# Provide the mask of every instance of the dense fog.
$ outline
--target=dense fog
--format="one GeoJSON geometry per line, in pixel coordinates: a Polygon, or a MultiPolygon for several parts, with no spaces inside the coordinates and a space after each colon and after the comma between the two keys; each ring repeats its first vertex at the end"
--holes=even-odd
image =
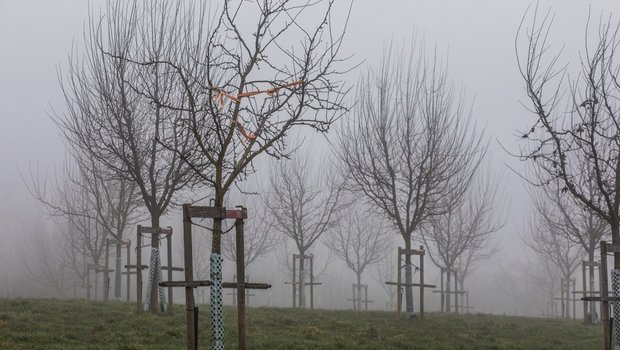
{"type": "MultiPolygon", "coordinates": [[[[293,306],[292,258],[305,243],[303,254],[313,255],[314,308],[352,309],[357,275],[346,261],[370,242],[379,249],[362,272],[360,282],[368,286],[369,310],[394,310],[395,287],[384,283],[396,280],[396,248],[405,246],[397,225],[379,206],[380,197],[371,198],[338,180],[364,178],[343,166],[347,150],[364,149],[365,142],[373,138],[373,127],[365,134],[356,129],[365,112],[371,116],[372,108],[364,109],[382,72],[395,81],[425,59],[440,72],[437,81],[444,83],[461,129],[440,129],[463,134],[460,157],[444,157],[441,163],[460,163],[461,170],[445,170],[454,180],[443,185],[454,193],[460,183],[472,182],[458,199],[482,204],[486,223],[469,223],[471,206],[458,204],[455,198],[439,198],[437,202],[452,201],[452,220],[438,215],[422,218],[412,233],[411,248],[425,247],[424,282],[438,287],[425,289],[425,311],[439,311],[442,306],[438,292],[441,282],[442,251],[436,246],[447,228],[489,231],[479,244],[461,290],[468,291],[469,312],[546,317],[550,312],[549,302],[559,297],[562,272],[549,261],[540,260],[544,244],[560,246],[565,242],[549,242],[535,233],[542,229],[535,216],[547,205],[543,195],[526,180],[532,170],[516,156],[523,150],[523,130],[529,130],[535,120],[517,60],[515,41],[523,19],[523,31],[528,28],[535,5],[528,1],[462,1],[356,0],[349,5],[344,1],[335,2],[331,16],[335,37],[344,30],[339,57],[348,59],[336,65],[343,73],[336,79],[348,93],[339,100],[343,107],[326,133],[302,126],[286,131],[285,154],[260,154],[250,164],[252,171],[231,186],[224,202],[226,207],[245,206],[248,211],[246,246],[260,250],[245,270],[250,282],[271,283],[271,289],[250,291],[249,306],[293,306]],[[302,245],[285,224],[296,204],[286,207],[289,194],[277,192],[297,185],[312,193],[306,198],[310,214],[302,223],[309,234],[302,245]],[[362,237],[357,247],[351,237],[362,237]]],[[[83,268],[92,262],[82,255],[68,262],[66,256],[79,253],[69,240],[66,212],[79,209],[78,190],[67,185],[67,179],[81,176],[72,157],[72,145],[63,137],[63,119],[71,114],[61,87],[70,88],[71,61],[83,56],[90,15],[96,18],[107,9],[105,1],[1,1],[0,6],[0,156],[3,164],[0,178],[0,296],[8,298],[87,298],[86,279],[73,271],[89,272],[91,299],[103,300],[103,274],[83,268]]],[[[551,44],[555,50],[563,49],[562,62],[570,62],[567,74],[576,76],[589,13],[591,21],[616,21],[620,4],[605,1],[579,2],[539,1],[539,14],[554,13],[551,44]]],[[[198,178],[171,197],[158,226],[172,228],[173,266],[184,267],[182,203],[209,205],[215,194],[207,182],[198,178]]],[[[210,220],[195,220],[194,233],[194,278],[207,280],[211,243],[210,220]]],[[[151,226],[151,217],[144,205],[137,205],[124,228],[123,238],[132,240],[130,264],[135,264],[136,225],[151,226]]],[[[233,281],[234,229],[223,235],[223,281],[233,281]]],[[[584,251],[568,247],[567,256],[575,261],[572,273],[577,291],[582,289],[581,261],[588,259],[584,251]]],[[[240,135],[233,151],[240,152],[262,134],[252,135],[240,125],[231,129],[240,135]]],[[[126,300],[125,274],[120,280],[121,297],[115,296],[115,272],[111,273],[110,299],[126,300]]],[[[249,32],[256,18],[241,12],[239,23],[249,32]]],[[[391,98],[406,98],[406,84],[400,81],[391,98]]],[[[404,124],[393,124],[394,146],[401,140],[404,124]]],[[[312,8],[299,21],[313,23],[312,15],[322,15],[321,8],[312,8]]],[[[208,287],[196,291],[196,302],[208,303],[208,287]]],[[[160,242],[162,265],[167,265],[166,240],[160,242]]],[[[142,264],[149,264],[150,247],[142,248],[142,264]]],[[[109,267],[114,270],[116,247],[110,247],[109,267]]],[[[184,303],[182,288],[174,293],[174,303],[184,303]]],[[[418,308],[419,290],[413,287],[414,310],[418,308]]],[[[210,16],[219,10],[216,1],[207,10],[210,16]]],[[[466,253],[453,262],[461,270],[466,253]]],[[[224,294],[224,304],[233,304],[233,295],[224,294]]],[[[380,108],[397,108],[389,98],[380,108]]],[[[195,148],[183,155],[200,158],[195,148]]],[[[308,308],[310,288],[305,287],[305,303],[308,308]]],[[[174,280],[183,280],[183,272],[174,272],[174,280]]],[[[412,256],[413,267],[419,267],[418,256],[412,256]]],[[[516,46],[521,51],[525,39],[521,37],[516,46]]],[[[414,270],[413,281],[418,281],[420,270],[414,270]]],[[[296,91],[292,84],[281,91],[296,91]]],[[[235,102],[220,97],[227,106],[235,102]]],[[[228,220],[222,230],[233,228],[228,220]]],[[[582,317],[581,303],[576,316],[582,317]]],[[[132,189],[140,199],[140,189],[132,189]]],[[[126,252],[121,251],[124,266],[126,252]]]]}

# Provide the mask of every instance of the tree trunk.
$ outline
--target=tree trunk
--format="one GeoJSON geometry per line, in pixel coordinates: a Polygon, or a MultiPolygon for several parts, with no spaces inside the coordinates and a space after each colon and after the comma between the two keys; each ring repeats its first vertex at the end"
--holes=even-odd
{"type": "Polygon", "coordinates": [[[447,267],[446,287],[447,293],[446,301],[445,305],[447,314],[451,312],[451,271],[452,271],[450,267],[447,267]]]}
{"type": "Polygon", "coordinates": [[[357,310],[360,311],[362,310],[361,306],[362,302],[361,289],[361,272],[357,272],[357,310]]]}
{"type": "Polygon", "coordinates": [[[300,250],[299,272],[299,287],[298,304],[300,308],[305,308],[305,292],[304,294],[305,286],[304,266],[305,261],[304,256],[305,252],[301,251],[300,250]]]}
{"type": "MultiPolygon", "coordinates": [[[[121,250],[122,246],[120,242],[121,241],[118,241],[116,247],[115,273],[115,285],[114,296],[116,300],[120,299],[121,295],[121,250]]],[[[118,235],[119,238],[122,235],[118,235]]],[[[129,262],[126,263],[129,264],[129,262]]]]}
{"type": "MultiPolygon", "coordinates": [[[[595,290],[595,279],[594,268],[593,264],[594,264],[595,245],[592,243],[592,249],[588,253],[588,259],[589,265],[588,269],[589,277],[589,288],[590,292],[595,290]]],[[[596,313],[596,309],[595,302],[591,301],[589,304],[589,313],[590,317],[587,317],[589,323],[595,323],[597,318],[595,317],[596,313]]],[[[589,296],[594,296],[594,294],[590,293],[589,296]]]]}
{"type": "MultiPolygon", "coordinates": [[[[412,275],[411,256],[406,254],[405,257],[405,281],[406,287],[405,285],[406,303],[406,311],[411,317],[414,311],[413,304],[413,289],[411,285],[413,282],[412,275]]],[[[405,249],[410,250],[411,248],[411,239],[410,235],[405,237],[405,249]]]]}
{"type": "MultiPolygon", "coordinates": [[[[151,292],[149,303],[149,311],[153,313],[158,313],[159,309],[158,304],[159,304],[158,281],[158,275],[160,272],[160,266],[156,266],[155,269],[150,268],[150,275],[152,275],[151,282],[150,286],[151,292]]],[[[159,235],[158,231],[160,223],[160,215],[151,213],[151,226],[155,232],[151,236],[151,249],[159,249],[159,235]]]]}

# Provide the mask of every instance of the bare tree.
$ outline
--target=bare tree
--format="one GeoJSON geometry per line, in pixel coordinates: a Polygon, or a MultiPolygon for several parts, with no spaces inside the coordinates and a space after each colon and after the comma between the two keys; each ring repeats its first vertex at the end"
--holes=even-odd
{"type": "MultiPolygon", "coordinates": [[[[427,58],[422,45],[412,44],[410,51],[388,48],[380,66],[377,70],[370,70],[360,82],[357,92],[357,104],[352,118],[346,122],[340,135],[338,153],[345,172],[349,174],[351,189],[360,194],[374,207],[378,209],[403,238],[406,250],[411,248],[412,235],[431,217],[445,213],[459,202],[484,154],[483,133],[473,125],[462,94],[457,94],[448,79],[446,69],[436,57],[427,58]]],[[[413,313],[413,296],[411,286],[406,286],[407,313],[413,313]]],[[[406,284],[411,285],[411,258],[406,257],[406,284]]]]}
{"type": "Polygon", "coordinates": [[[396,268],[394,263],[393,254],[390,255],[379,261],[375,266],[374,273],[372,277],[381,287],[384,291],[388,297],[389,301],[387,307],[388,310],[395,308],[395,298],[397,293],[396,289],[393,285],[389,285],[384,282],[391,281],[396,274],[396,268]]]}
{"type": "Polygon", "coordinates": [[[362,275],[369,265],[371,265],[385,258],[391,244],[390,240],[386,238],[387,230],[380,225],[376,225],[382,221],[376,218],[368,211],[362,210],[362,208],[349,206],[345,220],[339,220],[335,226],[334,232],[325,239],[325,243],[334,253],[339,258],[345,263],[347,267],[355,273],[357,285],[357,304],[356,309],[361,312],[362,308],[361,290],[362,275]]]}
{"type": "MultiPolygon", "coordinates": [[[[531,16],[528,11],[524,16],[515,41],[517,61],[524,83],[534,121],[522,135],[525,145],[520,149],[519,157],[532,165],[534,176],[529,180],[534,184],[547,188],[556,186],[556,181],[560,183],[560,193],[571,198],[595,213],[607,223],[613,243],[620,244],[620,183],[618,175],[620,171],[620,143],[620,121],[619,108],[620,86],[618,78],[620,67],[615,61],[615,53],[620,43],[618,35],[619,25],[610,18],[601,22],[592,35],[590,20],[585,29],[584,49],[580,51],[578,65],[573,76],[570,64],[562,62],[563,48],[553,53],[551,30],[554,17],[551,12],[541,13],[536,6],[531,16]],[[523,38],[525,46],[520,47],[523,38]],[[532,22],[526,24],[528,17],[532,22]]],[[[620,255],[615,253],[614,269],[620,269],[620,255]]]]}
{"type": "MultiPolygon", "coordinates": [[[[270,213],[266,205],[256,205],[261,207],[260,211],[256,211],[245,223],[244,234],[244,265],[246,269],[257,259],[266,255],[275,250],[280,240],[278,236],[274,234],[273,221],[269,220],[270,213]]],[[[235,239],[233,235],[224,235],[222,250],[222,255],[229,260],[233,262],[237,262],[236,245],[235,239]]],[[[253,202],[256,203],[258,199],[254,198],[253,202]]]]}
{"type": "MultiPolygon", "coordinates": [[[[290,161],[276,164],[270,178],[271,187],[267,194],[265,203],[273,220],[273,229],[291,239],[295,244],[298,254],[303,257],[319,238],[326,232],[334,227],[338,219],[337,212],[340,207],[339,201],[343,190],[343,186],[336,177],[325,174],[317,176],[318,172],[313,171],[310,162],[307,158],[296,157],[290,161]],[[317,182],[317,178],[323,179],[323,183],[317,182]]],[[[305,276],[304,258],[299,262],[299,304],[301,308],[305,306],[304,292],[305,276]]]]}
{"type": "MultiPolygon", "coordinates": [[[[528,234],[524,239],[525,244],[529,247],[542,259],[556,266],[560,272],[563,280],[571,280],[574,272],[581,263],[584,254],[583,247],[570,239],[556,224],[558,217],[562,215],[557,208],[549,201],[544,202],[540,201],[535,204],[535,212],[530,224],[530,228],[528,234]]],[[[568,315],[566,305],[562,305],[562,315],[568,315]]]]}
{"type": "MultiPolygon", "coordinates": [[[[188,148],[184,137],[168,137],[164,134],[154,135],[159,144],[173,152],[175,159],[183,159],[214,191],[214,206],[224,207],[224,198],[230,188],[252,171],[252,162],[259,155],[264,153],[277,157],[287,156],[290,152],[285,143],[286,136],[294,127],[307,126],[324,133],[344,109],[342,101],[348,90],[335,80],[341,72],[337,66],[345,59],[339,54],[347,21],[337,20],[344,25],[342,30],[336,28],[332,19],[333,0],[310,2],[291,0],[278,1],[266,0],[236,2],[225,0],[219,13],[210,21],[211,27],[206,27],[207,17],[206,2],[197,10],[191,5],[162,1],[155,9],[160,11],[147,11],[137,18],[165,18],[164,24],[171,24],[170,35],[152,41],[159,44],[137,52],[128,52],[123,45],[111,46],[104,56],[130,72],[136,70],[154,72],[155,81],[166,78],[176,90],[162,96],[154,94],[160,90],[140,89],[139,97],[147,97],[159,113],[185,116],[175,126],[181,127],[175,135],[191,133],[196,146],[188,148]],[[321,11],[319,17],[307,16],[315,9],[321,11]],[[165,47],[161,55],[155,49],[165,47]]],[[[222,219],[213,219],[212,258],[221,261],[222,219]]],[[[213,300],[212,315],[219,317],[220,301],[213,300]]],[[[220,272],[213,270],[214,284],[218,289],[220,272]]],[[[136,33],[151,32],[148,25],[136,33]]],[[[134,90],[138,84],[129,84],[134,90]]]]}
{"type": "MultiPolygon", "coordinates": [[[[151,227],[160,227],[160,218],[178,197],[181,189],[194,184],[195,174],[177,153],[167,152],[161,142],[175,148],[182,154],[186,154],[195,147],[190,132],[183,124],[188,117],[186,112],[163,107],[172,103],[180,105],[187,103],[187,97],[179,90],[182,83],[174,73],[174,69],[166,65],[135,65],[130,62],[177,59],[181,53],[176,46],[185,44],[183,28],[193,25],[194,13],[184,11],[184,5],[173,1],[139,2],[112,1],[108,4],[104,15],[90,14],[81,50],[75,50],[70,57],[66,74],[61,74],[61,84],[65,97],[67,110],[63,113],[54,113],[54,118],[66,140],[75,152],[84,152],[101,164],[116,178],[126,179],[135,183],[143,203],[150,215],[151,227]]],[[[159,268],[150,269],[152,290],[149,309],[156,313],[158,301],[157,279],[152,273],[161,273],[159,268]]],[[[152,255],[158,255],[159,235],[155,232],[151,237],[152,255]]]]}
{"type": "MultiPolygon", "coordinates": [[[[595,274],[594,269],[595,253],[599,246],[600,241],[608,234],[608,224],[589,208],[584,206],[570,197],[563,194],[556,181],[555,188],[550,184],[544,187],[534,187],[530,193],[531,198],[537,213],[553,230],[559,234],[564,235],[570,240],[581,247],[588,259],[589,265],[588,273],[589,287],[590,290],[595,290],[595,274]]],[[[584,180],[584,184],[588,184],[590,192],[595,190],[594,178],[584,180]]],[[[591,315],[596,315],[595,302],[589,304],[591,315]]]]}
{"type": "MultiPolygon", "coordinates": [[[[57,178],[55,186],[49,191],[47,178],[39,179],[30,170],[30,180],[24,180],[29,191],[44,207],[46,214],[52,217],[62,217],[67,230],[63,236],[57,238],[66,240],[68,245],[74,249],[68,256],[77,274],[83,279],[86,273],[85,268],[78,267],[85,264],[79,256],[85,256],[88,264],[98,265],[107,239],[111,238],[117,241],[123,240],[127,226],[136,222],[140,216],[137,199],[137,188],[134,182],[121,178],[114,178],[107,174],[103,166],[87,153],[78,154],[74,152],[70,160],[66,161],[63,171],[64,178],[57,178]]],[[[120,243],[116,250],[116,259],[117,265],[115,269],[117,290],[120,290],[121,277],[120,260],[120,243]]]]}
{"type": "MultiPolygon", "coordinates": [[[[499,185],[502,176],[493,176],[490,170],[477,172],[477,177],[470,185],[460,203],[448,209],[444,214],[431,217],[426,225],[423,225],[421,230],[423,239],[428,248],[430,258],[437,267],[450,271],[459,270],[458,279],[454,283],[463,285],[466,275],[471,272],[474,263],[488,256],[488,244],[494,233],[501,229],[504,223],[502,206],[503,200],[499,185]]],[[[445,297],[446,310],[450,313],[451,305],[451,299],[449,293],[445,297]]],[[[447,273],[446,285],[448,291],[451,287],[451,273],[447,273]]]]}

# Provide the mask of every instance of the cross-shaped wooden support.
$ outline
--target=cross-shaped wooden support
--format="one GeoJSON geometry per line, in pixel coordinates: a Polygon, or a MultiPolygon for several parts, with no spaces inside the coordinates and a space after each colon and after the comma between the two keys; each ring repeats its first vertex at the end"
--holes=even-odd
{"type": "Polygon", "coordinates": [[[310,308],[313,309],[314,305],[314,285],[322,285],[322,282],[314,282],[313,267],[313,254],[305,255],[293,254],[293,267],[292,282],[285,282],[285,284],[292,284],[293,298],[292,302],[293,304],[293,309],[297,306],[296,302],[298,295],[298,288],[299,290],[299,307],[305,307],[305,300],[302,296],[304,292],[305,286],[310,286],[310,308]],[[310,281],[309,283],[302,281],[306,278],[302,276],[303,270],[302,265],[303,267],[302,260],[309,260],[310,269],[310,281]],[[299,261],[299,270],[300,278],[301,282],[297,280],[297,261],[299,261]]]}
{"type": "Polygon", "coordinates": [[[423,318],[424,314],[424,287],[436,288],[436,285],[424,284],[424,259],[425,251],[422,245],[419,250],[411,249],[405,249],[398,247],[397,268],[397,282],[384,282],[388,285],[397,285],[397,317],[401,319],[402,299],[402,287],[407,286],[415,286],[420,288],[420,317],[423,318]],[[415,255],[419,256],[419,260],[420,282],[408,284],[402,282],[402,269],[404,266],[402,257],[407,255],[415,255]]]}
{"type": "MultiPolygon", "coordinates": [[[[137,226],[136,261],[136,265],[126,265],[135,268],[140,265],[142,268],[136,270],[137,278],[136,285],[137,305],[138,313],[142,312],[142,270],[149,267],[146,265],[142,265],[141,257],[142,241],[143,235],[148,233],[152,234],[156,233],[166,237],[167,253],[167,266],[161,266],[161,270],[168,270],[168,281],[172,281],[172,271],[183,271],[183,268],[172,266],[172,235],[173,231],[171,227],[159,228],[156,230],[151,227],[147,227],[139,225],[137,226]]],[[[168,287],[168,312],[172,312],[173,298],[173,292],[172,287],[168,287]]],[[[157,293],[156,289],[155,291],[150,291],[153,293],[157,293]]],[[[156,270],[151,273],[158,273],[156,270]]]]}
{"type": "MultiPolygon", "coordinates": [[[[194,350],[198,348],[197,336],[198,320],[198,309],[195,305],[193,289],[202,286],[212,286],[212,281],[193,281],[192,218],[210,218],[235,219],[237,270],[237,281],[233,283],[229,282],[221,282],[222,288],[237,288],[238,328],[238,339],[239,349],[245,349],[245,336],[246,332],[245,321],[245,289],[271,289],[271,284],[251,283],[245,282],[244,249],[244,221],[247,217],[247,209],[242,207],[235,209],[228,209],[221,207],[193,206],[186,203],[183,207],[183,234],[184,246],[185,280],[164,282],[159,285],[166,287],[185,287],[186,300],[187,350],[194,350]]],[[[222,320],[212,320],[212,323],[216,322],[222,322],[222,320]]]]}
{"type": "Polygon", "coordinates": [[[610,296],[608,279],[607,258],[608,253],[620,253],[620,244],[609,244],[605,241],[600,241],[600,250],[601,258],[599,267],[600,279],[600,286],[601,296],[597,297],[591,296],[580,298],[585,301],[596,301],[601,302],[601,306],[600,310],[601,316],[601,321],[603,324],[603,334],[604,338],[603,342],[605,350],[611,350],[613,347],[612,330],[611,330],[609,310],[610,303],[620,303],[620,296],[610,296]]]}
{"type": "Polygon", "coordinates": [[[365,311],[368,311],[368,304],[374,302],[373,300],[368,300],[368,284],[360,284],[352,283],[352,298],[346,301],[353,301],[353,311],[361,311],[361,305],[358,309],[357,305],[359,301],[359,304],[364,303],[365,305],[365,311]],[[361,289],[364,289],[364,298],[361,297],[361,293],[361,289]],[[356,290],[360,290],[358,293],[356,290]]]}

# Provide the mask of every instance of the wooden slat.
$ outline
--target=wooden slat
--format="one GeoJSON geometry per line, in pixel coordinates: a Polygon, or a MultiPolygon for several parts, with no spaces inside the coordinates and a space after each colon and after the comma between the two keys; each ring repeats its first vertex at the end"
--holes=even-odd
{"type": "Polygon", "coordinates": [[[247,219],[247,209],[245,208],[239,209],[226,209],[225,212],[225,216],[226,218],[239,219],[247,219]]]}
{"type": "MultiPolygon", "coordinates": [[[[208,280],[204,280],[200,281],[193,281],[189,282],[183,281],[166,281],[159,283],[160,286],[165,287],[185,287],[194,288],[206,286],[211,286],[212,282],[208,280]]],[[[245,289],[267,289],[271,288],[271,284],[257,283],[250,283],[246,282],[242,283],[245,289]]],[[[229,289],[232,288],[237,288],[237,282],[223,282],[221,287],[229,289]]]]}
{"type": "MultiPolygon", "coordinates": [[[[304,285],[322,285],[322,283],[320,282],[305,282],[304,285]]],[[[298,285],[301,283],[297,282],[283,282],[286,284],[291,284],[298,285]]]]}
{"type": "Polygon", "coordinates": [[[610,253],[620,253],[620,244],[607,244],[607,252],[610,253]]]}
{"type": "Polygon", "coordinates": [[[423,250],[410,249],[398,248],[399,252],[399,254],[412,255],[425,255],[425,251],[423,250]]]}
{"type": "MultiPolygon", "coordinates": [[[[129,265],[124,265],[125,268],[134,269],[138,268],[136,264],[127,264],[129,265]]],[[[149,268],[149,266],[147,265],[141,265],[141,269],[144,270],[149,268]]]]}
{"type": "Polygon", "coordinates": [[[610,297],[597,297],[591,296],[593,297],[584,297],[579,300],[588,301],[601,301],[616,302],[620,302],[620,297],[608,296],[610,297]]]}
{"type": "Polygon", "coordinates": [[[162,266],[161,269],[164,270],[180,271],[184,271],[184,268],[180,267],[174,267],[162,266]]]}
{"type": "MultiPolygon", "coordinates": [[[[161,227],[157,230],[157,234],[158,233],[162,235],[167,235],[172,234],[173,230],[170,226],[166,227],[161,227]]],[[[151,227],[141,226],[140,228],[140,232],[143,233],[148,233],[152,234],[155,233],[155,230],[151,227]]]]}
{"type": "MultiPolygon", "coordinates": [[[[401,283],[401,286],[405,287],[406,286],[412,286],[417,287],[422,286],[418,283],[410,283],[412,284],[401,283]]],[[[424,287],[434,288],[438,287],[435,285],[427,284],[423,284],[424,287]]],[[[395,282],[385,282],[385,284],[390,285],[399,285],[395,282]]]]}
{"type": "Polygon", "coordinates": [[[226,208],[222,207],[195,206],[189,206],[189,217],[212,218],[226,218],[226,208]]]}

